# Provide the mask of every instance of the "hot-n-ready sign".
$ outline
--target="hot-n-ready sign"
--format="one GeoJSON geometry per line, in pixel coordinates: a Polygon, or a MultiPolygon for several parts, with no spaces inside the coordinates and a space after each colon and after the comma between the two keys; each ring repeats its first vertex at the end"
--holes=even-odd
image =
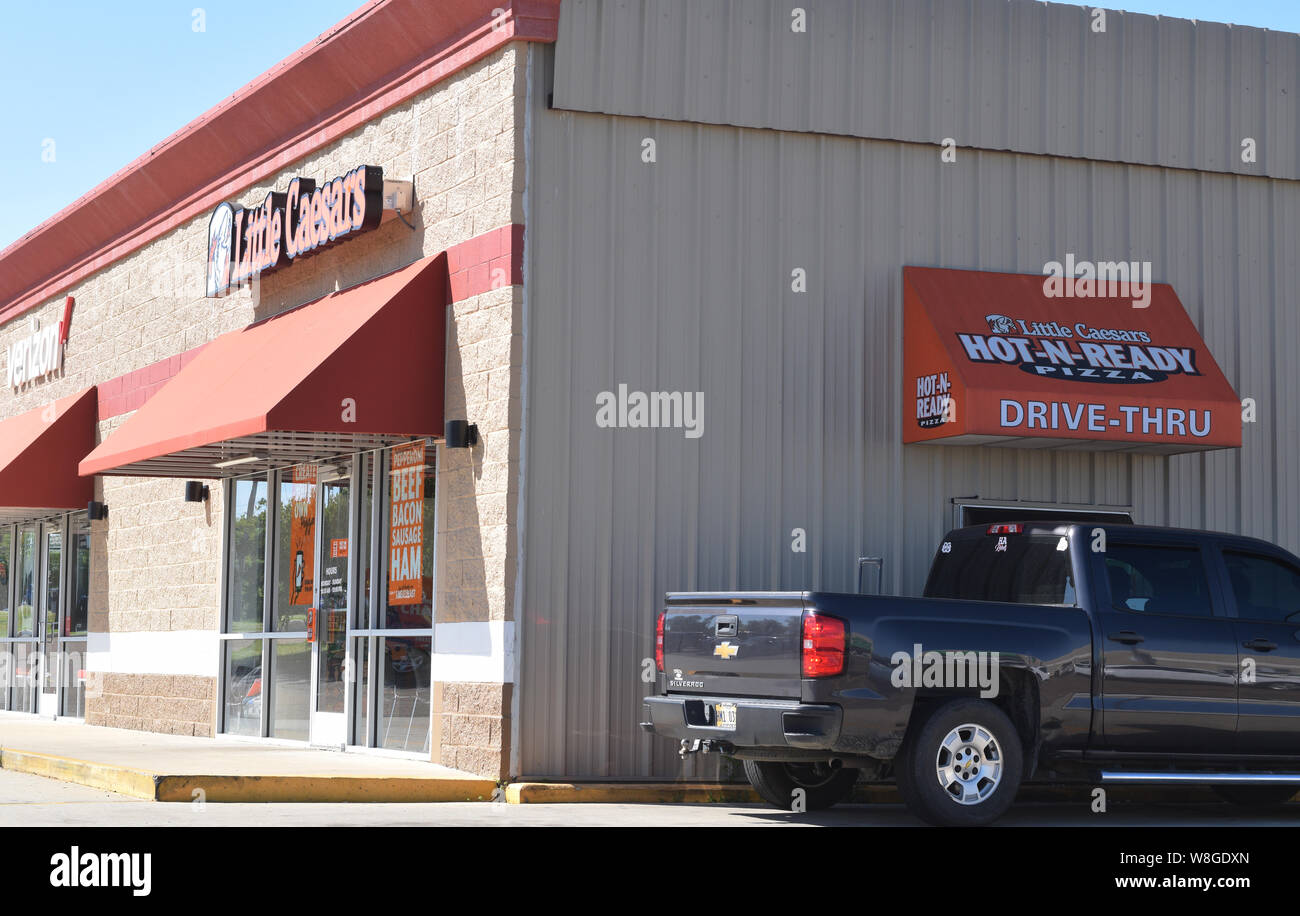
{"type": "Polygon", "coordinates": [[[312,178],[293,178],[285,192],[270,191],[260,205],[246,210],[224,202],[213,211],[209,224],[206,296],[218,297],[262,274],[269,273],[328,246],[381,225],[384,209],[384,177],[380,167],[360,166],[318,186],[312,178]]]}
{"type": "Polygon", "coordinates": [[[1150,284],[1150,303],[1136,309],[1131,298],[1048,296],[1041,276],[909,267],[904,268],[904,441],[1125,449],[1166,452],[1241,446],[1241,405],[1169,284],[1150,284]]]}

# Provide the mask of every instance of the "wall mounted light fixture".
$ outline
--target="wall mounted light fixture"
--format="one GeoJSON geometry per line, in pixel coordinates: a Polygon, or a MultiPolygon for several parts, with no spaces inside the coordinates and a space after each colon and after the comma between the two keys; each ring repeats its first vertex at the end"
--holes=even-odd
{"type": "Polygon", "coordinates": [[[208,500],[210,495],[210,487],[198,481],[187,481],[185,485],[185,494],[184,498],[186,502],[204,502],[208,500]]]}
{"type": "Polygon", "coordinates": [[[89,520],[103,520],[107,518],[108,512],[108,508],[106,504],[102,502],[92,500],[88,504],[87,509],[87,513],[89,520]]]}
{"type": "Polygon", "coordinates": [[[465,420],[447,420],[445,424],[445,444],[447,448],[471,448],[477,444],[479,440],[478,428],[476,424],[471,424],[465,420]]]}

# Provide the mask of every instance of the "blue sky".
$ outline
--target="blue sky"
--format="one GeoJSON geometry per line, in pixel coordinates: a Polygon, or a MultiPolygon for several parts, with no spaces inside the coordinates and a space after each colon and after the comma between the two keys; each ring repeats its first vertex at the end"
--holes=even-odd
{"type": "MultiPolygon", "coordinates": [[[[0,37],[0,97],[6,101],[0,138],[0,188],[0,247],[4,247],[257,76],[363,5],[364,0],[43,0],[39,2],[5,2],[0,37]],[[203,10],[203,30],[197,32],[195,10],[203,10]]],[[[1300,33],[1300,0],[1127,0],[1105,6],[1147,13],[1229,22],[1300,33]]]]}

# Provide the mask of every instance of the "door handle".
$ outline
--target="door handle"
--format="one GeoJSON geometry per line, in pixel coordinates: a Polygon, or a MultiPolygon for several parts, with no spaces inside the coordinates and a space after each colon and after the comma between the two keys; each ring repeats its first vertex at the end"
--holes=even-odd
{"type": "Polygon", "coordinates": [[[1123,630],[1108,636],[1110,640],[1121,643],[1131,645],[1135,645],[1144,641],[1144,637],[1129,630],[1123,630]]]}
{"type": "Polygon", "coordinates": [[[1277,644],[1264,638],[1257,638],[1243,643],[1244,648],[1265,652],[1271,651],[1277,648],[1277,644]]]}

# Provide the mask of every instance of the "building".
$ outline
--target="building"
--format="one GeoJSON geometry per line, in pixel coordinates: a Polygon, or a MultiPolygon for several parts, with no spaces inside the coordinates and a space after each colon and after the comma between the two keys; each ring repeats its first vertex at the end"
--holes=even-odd
{"type": "Polygon", "coordinates": [[[1299,280],[1300,36],[1021,0],[814,0],[799,7],[676,0],[382,1],[368,6],[0,254],[0,342],[12,374],[0,401],[0,556],[8,555],[6,638],[15,659],[6,707],[129,728],[387,749],[503,777],[673,778],[711,773],[640,732],[636,722],[653,673],[653,619],[665,590],[725,588],[918,591],[941,534],[953,525],[1037,514],[1227,529],[1299,549],[1296,382],[1288,368],[1300,321],[1286,291],[1299,280]],[[42,672],[30,660],[44,650],[64,653],[42,672]]]}

